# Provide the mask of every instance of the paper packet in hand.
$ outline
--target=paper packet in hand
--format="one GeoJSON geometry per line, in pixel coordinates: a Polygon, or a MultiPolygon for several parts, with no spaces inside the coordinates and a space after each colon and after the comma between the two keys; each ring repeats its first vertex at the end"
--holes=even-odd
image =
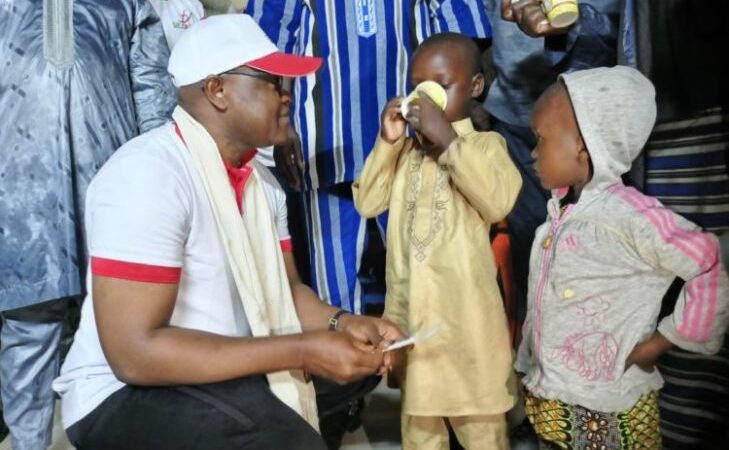
{"type": "Polygon", "coordinates": [[[383,353],[416,344],[424,341],[430,338],[436,334],[440,327],[438,323],[431,326],[423,329],[422,329],[411,336],[405,339],[394,342],[388,346],[383,349],[383,353]]]}

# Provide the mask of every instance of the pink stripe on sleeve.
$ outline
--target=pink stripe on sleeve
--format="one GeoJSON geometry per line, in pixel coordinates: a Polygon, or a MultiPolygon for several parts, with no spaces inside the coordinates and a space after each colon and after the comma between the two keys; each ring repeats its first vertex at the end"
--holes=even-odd
{"type": "Polygon", "coordinates": [[[716,263],[718,255],[718,244],[707,235],[699,231],[690,230],[680,227],[676,221],[676,215],[668,209],[662,208],[656,199],[642,194],[635,189],[616,184],[607,189],[625,201],[654,226],[663,241],[682,252],[704,272],[693,279],[688,280],[685,288],[686,304],[683,313],[683,319],[678,331],[681,336],[689,340],[705,342],[708,338],[716,314],[718,281],[720,266],[716,263]]]}
{"type": "Polygon", "coordinates": [[[689,329],[691,314],[691,310],[695,308],[695,304],[698,298],[696,294],[696,282],[691,282],[686,284],[685,289],[686,301],[686,305],[684,308],[682,321],[678,331],[681,336],[688,339],[689,333],[689,329]]]}
{"type": "Polygon", "coordinates": [[[697,284],[695,304],[694,308],[692,321],[689,329],[688,338],[693,341],[698,341],[699,329],[701,320],[702,312],[704,309],[704,305],[706,301],[705,290],[706,283],[707,281],[705,276],[700,276],[692,280],[697,284]]]}
{"type": "Polygon", "coordinates": [[[702,333],[702,341],[707,341],[709,337],[709,331],[710,331],[714,321],[716,309],[719,273],[721,266],[717,263],[710,272],[709,283],[709,303],[702,333]]]}
{"type": "Polygon", "coordinates": [[[697,233],[688,232],[677,226],[671,212],[654,209],[639,212],[655,226],[661,237],[665,242],[679,249],[700,267],[704,268],[705,262],[704,254],[708,250],[702,239],[696,239],[697,233]]]}
{"type": "Polygon", "coordinates": [[[705,255],[715,251],[715,244],[706,236],[702,233],[683,229],[676,224],[674,213],[666,209],[657,208],[660,204],[656,199],[644,195],[634,189],[617,184],[607,189],[615,194],[632,206],[656,227],[662,239],[667,243],[676,247],[688,256],[705,271],[710,267],[705,255]]]}

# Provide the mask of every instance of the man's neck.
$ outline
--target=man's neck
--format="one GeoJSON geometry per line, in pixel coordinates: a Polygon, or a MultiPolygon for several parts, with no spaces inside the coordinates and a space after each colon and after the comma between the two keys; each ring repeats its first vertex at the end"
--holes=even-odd
{"type": "Polygon", "coordinates": [[[251,150],[251,146],[234,145],[227,140],[219,140],[214,136],[213,136],[224,163],[233,167],[240,167],[243,163],[245,155],[251,150]],[[227,143],[230,145],[225,145],[227,143]]]}
{"type": "Polygon", "coordinates": [[[226,131],[224,126],[221,121],[206,114],[198,112],[193,108],[183,106],[184,109],[197,121],[201,124],[210,135],[214,141],[225,164],[235,167],[241,167],[245,156],[253,147],[239,140],[232,139],[226,131]]]}

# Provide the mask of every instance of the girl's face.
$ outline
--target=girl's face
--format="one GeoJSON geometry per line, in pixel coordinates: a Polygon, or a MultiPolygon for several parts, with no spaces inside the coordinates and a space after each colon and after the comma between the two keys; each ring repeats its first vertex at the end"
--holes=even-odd
{"type": "Polygon", "coordinates": [[[537,138],[537,143],[531,154],[535,160],[535,169],[544,188],[549,190],[586,183],[589,178],[589,156],[583,142],[569,97],[564,87],[552,87],[537,101],[532,117],[532,127],[537,138]]]}

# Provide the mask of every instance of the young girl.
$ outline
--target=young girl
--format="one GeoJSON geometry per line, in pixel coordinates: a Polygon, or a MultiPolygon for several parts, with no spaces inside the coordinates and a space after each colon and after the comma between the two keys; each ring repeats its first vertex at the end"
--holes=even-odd
{"type": "Polygon", "coordinates": [[[537,231],[530,261],[529,307],[516,367],[527,390],[527,414],[541,439],[566,449],[660,449],[657,393],[664,381],[654,367],[656,359],[673,345],[695,352],[711,353],[719,350],[728,321],[729,279],[721,267],[717,240],[667,209],[656,200],[622,184],[621,175],[628,171],[650,134],[656,116],[655,91],[651,83],[638,72],[625,66],[567,73],[540,98],[533,114],[533,127],[539,141],[533,153],[542,185],[555,193],[548,205],[549,219],[537,231]],[[676,276],[687,281],[672,314],[657,322],[663,296],[676,276]]]}
{"type": "Polygon", "coordinates": [[[412,86],[427,80],[440,84],[447,93],[447,107],[443,112],[427,96],[410,103],[406,118],[400,114],[401,98],[390,101],[383,113],[380,136],[359,178],[354,184],[354,198],[357,209],[364,217],[373,217],[389,209],[387,237],[387,292],[385,316],[413,335],[438,328],[430,339],[418,343],[408,352],[404,364],[402,420],[403,448],[420,450],[448,448],[447,422],[452,426],[461,444],[470,449],[502,450],[508,447],[504,414],[514,404],[514,392],[508,388],[512,373],[509,337],[489,239],[489,226],[502,220],[510,210],[519,192],[521,179],[507,152],[503,138],[495,133],[476,132],[469,116],[471,99],[480,95],[485,82],[478,66],[479,53],[476,45],[467,37],[446,33],[429,38],[415,51],[410,70],[412,86]],[[406,120],[418,134],[418,138],[405,137],[406,120]]]}

